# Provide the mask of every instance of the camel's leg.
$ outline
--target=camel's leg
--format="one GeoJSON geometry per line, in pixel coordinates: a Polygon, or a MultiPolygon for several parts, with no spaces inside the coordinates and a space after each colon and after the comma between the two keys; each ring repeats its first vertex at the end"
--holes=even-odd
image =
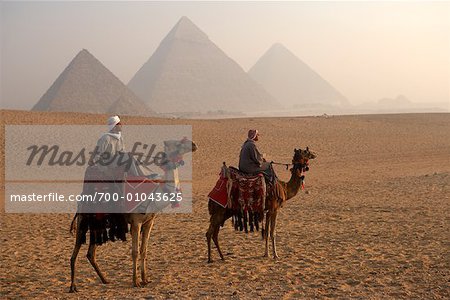
{"type": "Polygon", "coordinates": [[[141,271],[141,276],[142,284],[146,284],[149,282],[147,278],[146,271],[147,248],[147,246],[150,235],[154,222],[154,217],[152,220],[143,225],[143,229],[142,233],[140,249],[141,271]]]}
{"type": "Polygon", "coordinates": [[[208,250],[208,263],[210,263],[212,262],[211,255],[211,241],[214,230],[214,226],[212,222],[212,218],[211,216],[210,225],[207,232],[206,233],[207,242],[208,250]]]}
{"type": "Polygon", "coordinates": [[[89,248],[87,253],[87,257],[89,261],[93,267],[103,283],[105,284],[109,283],[101,271],[96,261],[96,251],[97,245],[94,243],[90,242],[89,244],[89,248]]]}
{"type": "Polygon", "coordinates": [[[70,260],[71,272],[71,284],[69,292],[72,293],[77,291],[75,280],[76,260],[80,249],[82,244],[81,243],[81,235],[82,233],[77,230],[81,227],[78,226],[76,233],[76,239],[75,244],[72,255],[70,260]]]}
{"type": "Polygon", "coordinates": [[[132,258],[133,278],[133,283],[134,287],[141,287],[141,285],[138,280],[137,275],[137,261],[139,253],[139,244],[141,229],[141,224],[139,223],[134,223],[131,225],[132,243],[132,258]]]}
{"type": "Polygon", "coordinates": [[[225,212],[220,212],[220,211],[211,215],[210,220],[210,225],[206,234],[208,249],[208,263],[212,263],[211,254],[211,239],[213,240],[218,250],[220,256],[223,261],[225,259],[224,258],[220,249],[219,243],[218,240],[218,234],[220,229],[220,225],[224,223],[226,219],[225,212]]]}
{"type": "Polygon", "coordinates": [[[219,255],[220,256],[223,261],[224,259],[224,257],[222,253],[219,245],[218,236],[220,230],[220,226],[216,226],[214,229],[213,235],[212,238],[218,251],[219,255]]]}
{"type": "Polygon", "coordinates": [[[264,257],[268,257],[268,246],[269,230],[270,224],[271,214],[272,213],[268,212],[266,214],[266,220],[264,232],[265,246],[265,252],[264,257]]]}
{"type": "Polygon", "coordinates": [[[276,227],[277,211],[274,211],[272,215],[271,216],[271,223],[270,227],[271,232],[270,233],[272,242],[273,258],[278,258],[278,256],[276,248],[276,240],[275,242],[276,234],[276,227]]]}

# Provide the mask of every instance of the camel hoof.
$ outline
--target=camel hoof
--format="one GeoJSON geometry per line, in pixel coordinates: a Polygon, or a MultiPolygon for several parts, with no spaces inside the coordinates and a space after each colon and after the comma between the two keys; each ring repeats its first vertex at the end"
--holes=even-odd
{"type": "Polygon", "coordinates": [[[141,284],[143,286],[144,286],[150,283],[151,282],[147,279],[146,279],[142,281],[141,284]]]}
{"type": "Polygon", "coordinates": [[[262,256],[265,258],[269,257],[268,256],[268,254],[266,253],[262,256]]]}
{"type": "Polygon", "coordinates": [[[109,284],[111,282],[109,280],[105,279],[101,281],[103,282],[101,283],[105,284],[109,284]]]}
{"type": "Polygon", "coordinates": [[[78,292],[78,291],[76,287],[77,286],[71,286],[69,292],[70,293],[78,292]]]}
{"type": "Polygon", "coordinates": [[[208,260],[207,263],[209,264],[213,262],[213,260],[208,260]]]}
{"type": "Polygon", "coordinates": [[[276,260],[280,258],[279,257],[278,255],[274,255],[273,258],[274,259],[276,260]]]}
{"type": "Polygon", "coordinates": [[[142,287],[141,283],[137,282],[134,282],[133,286],[136,287],[141,288],[142,287]]]}

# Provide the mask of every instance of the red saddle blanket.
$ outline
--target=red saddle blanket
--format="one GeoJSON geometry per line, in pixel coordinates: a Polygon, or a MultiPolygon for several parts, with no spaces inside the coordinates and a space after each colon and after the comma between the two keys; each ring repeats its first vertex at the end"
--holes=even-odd
{"type": "MultiPolygon", "coordinates": [[[[232,182],[232,186],[230,194],[232,209],[240,209],[253,211],[262,212],[264,208],[264,204],[266,193],[266,186],[264,176],[261,174],[254,176],[247,175],[242,173],[236,169],[228,167],[229,177],[232,182]]],[[[228,197],[227,184],[229,179],[223,175],[221,171],[220,177],[216,183],[215,187],[211,191],[208,196],[210,199],[223,207],[228,207],[228,197]]]]}
{"type": "Polygon", "coordinates": [[[228,197],[227,190],[227,186],[228,178],[221,175],[217,182],[215,186],[208,195],[209,199],[210,199],[218,204],[223,207],[227,207],[227,201],[228,197]]]}

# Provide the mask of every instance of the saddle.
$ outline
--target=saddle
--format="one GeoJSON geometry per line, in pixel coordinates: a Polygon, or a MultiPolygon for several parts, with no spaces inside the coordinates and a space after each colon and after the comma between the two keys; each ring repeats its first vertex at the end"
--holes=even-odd
{"type": "Polygon", "coordinates": [[[231,166],[229,166],[228,169],[232,172],[244,178],[255,179],[253,178],[262,174],[250,174],[242,172],[242,171],[235,167],[231,166]]]}
{"type": "Polygon", "coordinates": [[[238,173],[234,167],[230,172],[233,183],[236,187],[237,191],[233,196],[236,197],[241,208],[244,212],[248,210],[254,212],[263,212],[264,210],[266,195],[267,191],[266,182],[263,174],[259,174],[253,175],[243,174],[240,170],[238,173]]]}
{"type": "Polygon", "coordinates": [[[210,199],[223,207],[227,207],[233,210],[239,210],[255,212],[263,212],[264,210],[266,194],[267,192],[265,179],[263,174],[246,174],[234,167],[227,167],[225,163],[224,163],[221,170],[219,179],[212,191],[208,195],[210,199]]]}

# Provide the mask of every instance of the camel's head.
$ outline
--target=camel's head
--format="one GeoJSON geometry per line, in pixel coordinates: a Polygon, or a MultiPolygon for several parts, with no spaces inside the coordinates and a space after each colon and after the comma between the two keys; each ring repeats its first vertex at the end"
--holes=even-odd
{"type": "Polygon", "coordinates": [[[300,177],[303,171],[304,172],[309,171],[309,161],[310,159],[314,159],[318,156],[310,150],[307,146],[305,150],[299,149],[294,149],[294,156],[292,160],[293,168],[292,167],[292,172],[296,171],[300,177]]]}
{"type": "Polygon", "coordinates": [[[164,141],[164,149],[167,154],[176,155],[183,155],[190,152],[195,152],[198,148],[196,144],[192,141],[188,139],[186,137],[180,140],[174,140],[164,141]]]}
{"type": "Polygon", "coordinates": [[[192,141],[186,138],[179,140],[172,140],[164,141],[164,151],[166,155],[166,160],[162,164],[162,168],[166,170],[174,170],[180,166],[184,165],[183,155],[187,153],[196,151],[198,148],[196,144],[192,141]]]}

